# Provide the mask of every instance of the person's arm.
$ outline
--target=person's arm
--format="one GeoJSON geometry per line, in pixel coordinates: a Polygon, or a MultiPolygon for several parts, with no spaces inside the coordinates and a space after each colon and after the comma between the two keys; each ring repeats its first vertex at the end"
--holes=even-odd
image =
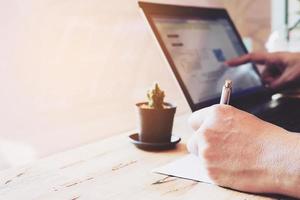
{"type": "Polygon", "coordinates": [[[285,163],[279,172],[281,172],[281,177],[277,187],[278,187],[279,193],[295,197],[300,198],[300,139],[299,135],[291,133],[288,137],[285,145],[288,145],[288,148],[284,148],[282,152],[282,161],[285,163]],[[283,151],[285,150],[286,152],[283,151]]]}
{"type": "Polygon", "coordinates": [[[247,54],[246,55],[226,61],[226,64],[230,66],[236,66],[250,62],[255,62],[253,63],[264,65],[262,68],[262,73],[261,75],[264,81],[270,88],[275,89],[279,89],[286,86],[290,84],[299,84],[300,80],[300,53],[279,52],[273,53],[268,53],[257,52],[253,53],[247,54]]]}
{"type": "Polygon", "coordinates": [[[227,105],[216,105],[194,112],[189,121],[195,132],[188,144],[188,150],[197,155],[206,163],[207,170],[211,178],[216,184],[227,187],[243,191],[262,193],[278,193],[300,198],[300,136],[289,132],[279,127],[263,121],[250,114],[227,105]]]}

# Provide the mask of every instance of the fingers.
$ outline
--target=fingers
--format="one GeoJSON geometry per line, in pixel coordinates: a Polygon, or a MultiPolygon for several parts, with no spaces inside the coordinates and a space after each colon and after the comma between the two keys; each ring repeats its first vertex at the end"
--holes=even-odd
{"type": "MultiPolygon", "coordinates": [[[[220,129],[219,125],[222,119],[227,118],[223,116],[227,114],[229,115],[234,109],[234,108],[228,105],[223,105],[217,104],[212,106],[204,108],[198,111],[193,113],[189,119],[189,123],[195,132],[189,141],[188,140],[187,148],[190,153],[197,155],[201,154],[206,147],[206,143],[204,138],[208,128],[209,127],[214,130],[218,130],[220,129]]],[[[214,131],[210,133],[218,133],[218,131],[214,131]]],[[[223,129],[223,126],[220,128],[223,129]]]]}
{"type": "Polygon", "coordinates": [[[209,106],[211,107],[207,107],[197,111],[193,113],[190,117],[188,121],[189,125],[191,126],[194,131],[196,131],[200,128],[203,123],[205,119],[210,113],[213,106],[209,106]]]}
{"type": "Polygon", "coordinates": [[[287,84],[289,77],[287,74],[282,74],[282,75],[275,79],[271,81],[270,80],[269,87],[273,89],[277,89],[281,88],[287,84]]]}
{"type": "Polygon", "coordinates": [[[265,70],[263,70],[262,74],[262,78],[267,85],[272,89],[279,89],[282,87],[283,87],[293,78],[294,74],[295,73],[291,73],[289,70],[285,70],[282,72],[275,66],[266,66],[265,70]]]}
{"type": "Polygon", "coordinates": [[[275,80],[273,79],[276,79],[276,77],[274,77],[274,76],[270,71],[270,67],[266,66],[264,69],[264,70],[261,71],[261,77],[265,85],[269,87],[271,82],[275,80]]]}
{"type": "Polygon", "coordinates": [[[190,117],[188,121],[190,126],[191,126],[194,131],[197,131],[204,123],[209,126],[214,125],[218,120],[222,119],[225,113],[228,112],[232,112],[235,108],[229,105],[216,104],[211,106],[210,106],[197,111],[193,113],[190,117]]]}
{"type": "Polygon", "coordinates": [[[187,144],[187,150],[191,153],[198,156],[199,154],[199,146],[205,146],[203,145],[199,145],[199,141],[200,142],[205,140],[201,139],[201,134],[198,133],[202,131],[199,131],[206,118],[206,117],[210,115],[213,108],[213,106],[209,106],[211,107],[207,107],[193,113],[190,117],[188,121],[189,124],[195,132],[189,140],[187,144]]]}
{"type": "Polygon", "coordinates": [[[236,66],[244,64],[250,62],[254,62],[258,64],[265,64],[267,62],[269,53],[257,52],[256,53],[252,53],[246,54],[242,56],[235,58],[232,59],[225,62],[225,64],[229,65],[230,66],[236,66]]]}
{"type": "Polygon", "coordinates": [[[198,134],[193,134],[191,138],[189,140],[187,144],[187,149],[191,154],[198,155],[198,144],[197,142],[199,141],[198,136],[198,134]]]}
{"type": "Polygon", "coordinates": [[[196,132],[195,132],[189,140],[187,144],[187,148],[190,153],[196,155],[196,156],[200,156],[203,155],[208,146],[205,138],[203,134],[203,130],[200,129],[196,132]]]}

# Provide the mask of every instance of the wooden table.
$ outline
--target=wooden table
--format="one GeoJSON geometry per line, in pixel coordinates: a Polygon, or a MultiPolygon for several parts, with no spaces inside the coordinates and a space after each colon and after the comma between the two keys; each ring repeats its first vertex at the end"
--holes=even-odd
{"type": "MultiPolygon", "coordinates": [[[[186,138],[179,144],[177,149],[163,152],[148,152],[139,150],[129,142],[128,135],[132,132],[129,132],[77,148],[42,159],[28,166],[15,169],[4,170],[0,174],[0,199],[4,200],[32,199],[36,200],[47,199],[65,199],[63,200],[88,199],[115,200],[122,199],[134,200],[177,199],[206,199],[210,200],[217,199],[239,199],[243,200],[266,199],[270,199],[265,197],[233,191],[209,184],[160,175],[152,173],[151,170],[178,158],[186,153],[184,142],[186,138]]],[[[175,130],[181,131],[186,129],[186,116],[176,118],[176,126],[175,130]]]]}

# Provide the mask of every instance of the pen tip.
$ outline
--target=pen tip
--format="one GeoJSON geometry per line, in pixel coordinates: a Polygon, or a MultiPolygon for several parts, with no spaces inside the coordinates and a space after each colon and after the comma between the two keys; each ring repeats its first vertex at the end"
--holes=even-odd
{"type": "Polygon", "coordinates": [[[232,80],[226,80],[225,83],[225,87],[227,88],[231,88],[232,86],[232,80]]]}

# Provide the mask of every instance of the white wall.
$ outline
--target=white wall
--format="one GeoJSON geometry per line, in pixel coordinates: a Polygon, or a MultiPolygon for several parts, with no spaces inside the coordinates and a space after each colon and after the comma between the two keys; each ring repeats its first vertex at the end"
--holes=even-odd
{"type": "Polygon", "coordinates": [[[285,1],[283,0],[272,0],[271,3],[272,7],[270,8],[272,9],[271,16],[272,16],[271,21],[271,27],[272,31],[280,30],[285,29],[285,1]]]}
{"type": "MultiPolygon", "coordinates": [[[[280,30],[285,28],[285,0],[272,0],[272,31],[280,30]]],[[[297,0],[289,0],[288,6],[289,18],[289,27],[291,27],[300,17],[300,2],[297,0]]]]}
{"type": "MultiPolygon", "coordinates": [[[[0,148],[0,169],[25,163],[46,155],[86,143],[122,131],[136,128],[134,103],[145,99],[145,90],[155,81],[159,81],[167,93],[168,99],[178,104],[178,114],[190,110],[172,77],[167,65],[162,58],[145,22],[139,12],[136,1],[132,0],[42,0],[0,0],[0,148]]],[[[203,6],[201,1],[196,2],[203,6]]],[[[188,3],[186,0],[180,3],[188,3]]]]}

